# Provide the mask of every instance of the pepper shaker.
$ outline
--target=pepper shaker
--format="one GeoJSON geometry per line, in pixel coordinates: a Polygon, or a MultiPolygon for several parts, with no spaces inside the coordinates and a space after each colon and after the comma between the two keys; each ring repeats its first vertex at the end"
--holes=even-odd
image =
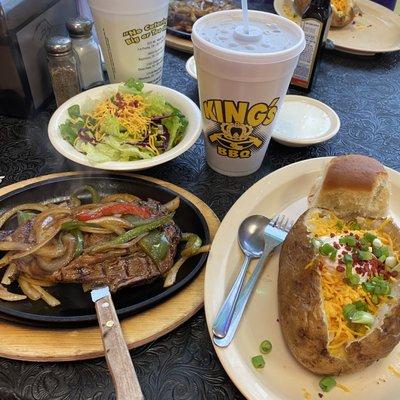
{"type": "Polygon", "coordinates": [[[78,60],[78,68],[79,78],[82,89],[86,89],[103,84],[104,82],[104,78],[101,63],[100,51],[98,45],[94,39],[92,33],[93,22],[90,19],[81,17],[67,19],[66,27],[72,40],[72,46],[78,60]]]}
{"type": "Polygon", "coordinates": [[[80,92],[80,87],[78,79],[78,72],[76,59],[72,51],[72,43],[70,38],[61,36],[54,36],[47,39],[45,46],[47,53],[49,71],[57,106],[59,106],[67,100],[80,92]]]}

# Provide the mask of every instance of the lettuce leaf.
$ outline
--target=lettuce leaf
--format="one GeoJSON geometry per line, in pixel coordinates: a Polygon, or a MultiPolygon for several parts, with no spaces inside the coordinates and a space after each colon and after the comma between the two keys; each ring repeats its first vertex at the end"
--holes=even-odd
{"type": "Polygon", "coordinates": [[[78,132],[84,125],[83,119],[79,119],[75,121],[74,121],[70,119],[64,123],[60,125],[60,133],[63,139],[68,141],[69,143],[73,145],[75,141],[78,136],[78,132]]]}
{"type": "Polygon", "coordinates": [[[77,105],[73,105],[67,109],[68,113],[71,118],[76,118],[80,117],[80,106],[76,104],[77,105]]]}
{"type": "Polygon", "coordinates": [[[107,136],[104,140],[105,143],[120,153],[119,161],[129,161],[143,159],[148,159],[153,157],[146,149],[141,149],[138,147],[131,144],[128,144],[121,140],[115,137],[107,136]]]}

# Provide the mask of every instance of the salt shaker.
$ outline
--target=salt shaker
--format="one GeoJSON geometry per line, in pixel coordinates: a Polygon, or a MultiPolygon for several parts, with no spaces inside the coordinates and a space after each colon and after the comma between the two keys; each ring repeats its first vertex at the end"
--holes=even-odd
{"type": "Polygon", "coordinates": [[[93,22],[89,19],[81,17],[67,19],[66,26],[72,41],[73,49],[78,59],[78,69],[80,82],[82,89],[86,89],[103,84],[104,78],[101,63],[100,51],[98,46],[92,35],[92,30],[93,22]]]}
{"type": "Polygon", "coordinates": [[[72,51],[72,43],[70,38],[61,36],[54,36],[47,39],[45,46],[47,52],[48,64],[50,75],[57,106],[59,106],[67,100],[80,92],[80,87],[78,77],[77,63],[74,55],[72,51]]]}

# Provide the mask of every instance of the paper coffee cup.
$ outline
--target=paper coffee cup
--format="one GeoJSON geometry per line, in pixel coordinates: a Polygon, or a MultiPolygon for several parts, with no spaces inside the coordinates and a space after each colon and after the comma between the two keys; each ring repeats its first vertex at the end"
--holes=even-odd
{"type": "Polygon", "coordinates": [[[210,167],[222,174],[232,176],[243,176],[253,173],[261,166],[269,143],[273,128],[300,54],[305,49],[305,40],[303,30],[290,20],[273,14],[257,11],[249,11],[250,26],[255,26],[246,37],[243,33],[242,10],[229,10],[210,14],[201,18],[194,24],[192,34],[198,81],[199,94],[203,118],[204,137],[207,161],[210,167]],[[230,26],[235,26],[235,32],[231,31],[230,26]]]}
{"type": "Polygon", "coordinates": [[[160,84],[162,75],[168,8],[168,0],[88,0],[92,12],[96,29],[106,64],[108,75],[111,82],[122,82],[133,76],[145,82],[160,84]]]}

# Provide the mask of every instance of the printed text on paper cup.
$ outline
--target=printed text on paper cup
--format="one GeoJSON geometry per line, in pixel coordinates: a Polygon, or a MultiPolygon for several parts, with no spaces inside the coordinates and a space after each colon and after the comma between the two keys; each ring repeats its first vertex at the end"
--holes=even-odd
{"type": "Polygon", "coordinates": [[[203,102],[203,112],[204,118],[215,123],[216,128],[208,130],[207,134],[209,142],[214,144],[219,155],[231,158],[250,158],[252,151],[256,151],[263,145],[264,141],[263,137],[257,133],[262,131],[262,127],[270,124],[274,119],[278,109],[277,104],[279,98],[274,98],[269,104],[265,103],[259,103],[252,105],[247,102],[239,101],[210,99],[203,102]]]}
{"type": "Polygon", "coordinates": [[[148,39],[149,37],[154,36],[166,30],[167,21],[164,17],[162,20],[151,23],[146,25],[142,28],[133,28],[123,32],[122,34],[127,45],[138,44],[142,40],[148,39]]]}

